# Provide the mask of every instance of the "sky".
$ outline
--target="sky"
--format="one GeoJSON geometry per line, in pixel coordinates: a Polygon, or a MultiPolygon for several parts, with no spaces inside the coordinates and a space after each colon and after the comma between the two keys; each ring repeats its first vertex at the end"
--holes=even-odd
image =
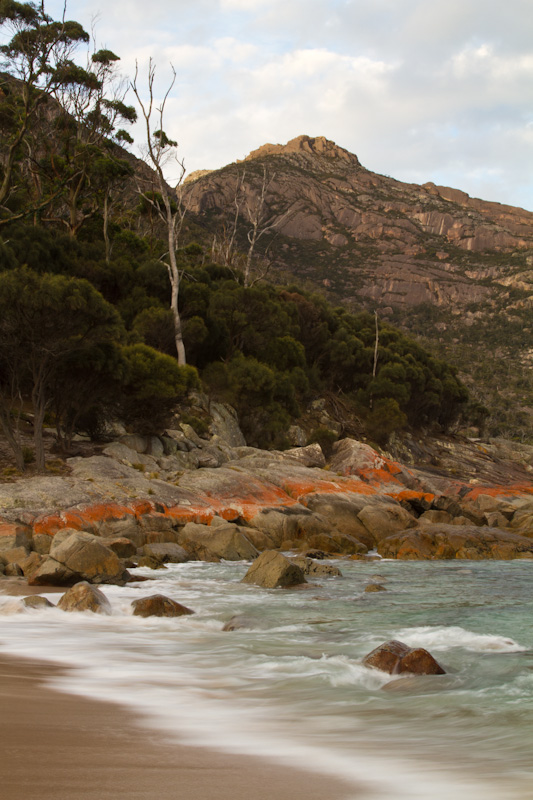
{"type": "MultiPolygon", "coordinates": [[[[140,86],[144,86],[149,57],[153,57],[157,71],[156,91],[162,95],[170,83],[172,63],[178,76],[166,108],[165,131],[178,143],[187,171],[218,168],[243,157],[264,143],[284,143],[298,135],[324,136],[357,155],[364,167],[409,183],[431,182],[461,189],[476,197],[533,209],[533,0],[263,0],[69,0],[66,16],[94,29],[97,47],[108,47],[121,57],[120,67],[125,76],[132,77],[138,62],[140,86]]],[[[62,14],[63,0],[46,0],[46,11],[56,18],[62,14]]],[[[134,134],[139,145],[143,139],[140,128],[134,134]]]]}

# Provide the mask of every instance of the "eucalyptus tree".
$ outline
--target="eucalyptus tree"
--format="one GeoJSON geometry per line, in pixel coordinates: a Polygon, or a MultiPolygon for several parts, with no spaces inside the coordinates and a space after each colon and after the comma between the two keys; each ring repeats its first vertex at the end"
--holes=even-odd
{"type": "Polygon", "coordinates": [[[80,43],[87,43],[91,39],[80,23],[64,19],[55,20],[46,13],[44,3],[20,3],[13,0],[0,0],[0,33],[5,43],[0,46],[0,91],[2,98],[0,117],[0,225],[46,207],[59,190],[55,184],[51,194],[41,194],[39,178],[34,181],[37,191],[32,195],[27,173],[35,173],[38,144],[34,141],[32,128],[36,119],[50,103],[51,95],[60,88],[71,87],[86,79],[85,75],[69,68],[75,51],[80,43]]]}
{"type": "Polygon", "coordinates": [[[176,71],[172,68],[173,78],[161,102],[157,106],[155,95],[155,80],[156,70],[154,62],[150,58],[147,79],[147,94],[145,98],[139,85],[137,68],[131,87],[137,99],[145,127],[144,159],[153,171],[153,177],[147,177],[140,183],[138,189],[143,199],[155,211],[166,227],[168,250],[160,257],[167,269],[171,290],[170,309],[172,313],[174,326],[174,337],[179,365],[186,365],[186,355],[179,306],[179,296],[182,273],[178,263],[179,240],[185,219],[186,211],[182,190],[185,173],[184,162],[177,155],[177,142],[169,138],[164,130],[164,115],[167,102],[176,80],[176,71]],[[163,170],[172,161],[178,168],[178,179],[173,190],[166,182],[163,170]]]}

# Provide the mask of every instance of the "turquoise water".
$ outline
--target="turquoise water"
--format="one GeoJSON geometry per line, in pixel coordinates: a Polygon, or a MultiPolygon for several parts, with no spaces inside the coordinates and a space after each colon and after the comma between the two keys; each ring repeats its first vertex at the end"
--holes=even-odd
{"type": "Polygon", "coordinates": [[[77,668],[57,684],[63,690],[122,702],[135,708],[145,723],[187,742],[257,755],[346,778],[365,787],[364,797],[400,800],[407,798],[507,800],[533,798],[533,561],[378,562],[339,562],[343,578],[322,578],[298,590],[266,590],[239,583],[249,565],[241,563],[171,565],[165,572],[136,571],[155,580],[104,589],[113,606],[113,615],[65,614],[57,610],[23,611],[17,599],[0,597],[0,648],[5,652],[63,661],[77,668]],[[447,671],[445,676],[395,678],[363,667],[360,660],[378,644],[393,638],[428,649],[447,671]],[[131,616],[131,600],[158,591],[196,610],[193,616],[176,619],[142,619],[131,616]],[[222,625],[235,614],[245,614],[252,629],[223,632],[222,625]],[[374,579],[386,586],[387,592],[364,593],[365,586],[374,579]]]}

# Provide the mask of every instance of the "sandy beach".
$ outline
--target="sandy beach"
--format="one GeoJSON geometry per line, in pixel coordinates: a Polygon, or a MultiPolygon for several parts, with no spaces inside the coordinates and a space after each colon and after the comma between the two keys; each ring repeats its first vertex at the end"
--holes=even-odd
{"type": "Polygon", "coordinates": [[[120,706],[91,700],[58,692],[43,685],[47,678],[61,675],[64,668],[45,662],[32,661],[1,655],[0,662],[1,742],[2,762],[1,795],[4,800],[102,800],[213,800],[272,800],[347,800],[354,797],[353,789],[338,781],[245,756],[236,756],[170,742],[161,735],[141,726],[133,714],[120,706]]]}

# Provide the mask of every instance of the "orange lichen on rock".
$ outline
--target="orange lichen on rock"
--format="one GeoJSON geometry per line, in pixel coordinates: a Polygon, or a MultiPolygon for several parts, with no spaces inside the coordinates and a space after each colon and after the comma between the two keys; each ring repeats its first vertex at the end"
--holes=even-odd
{"type": "Polygon", "coordinates": [[[420,500],[426,501],[426,502],[431,504],[435,498],[435,494],[423,492],[412,490],[405,489],[397,493],[391,493],[387,496],[391,496],[399,502],[403,501],[420,500]]]}
{"type": "Polygon", "coordinates": [[[500,497],[502,498],[519,496],[525,494],[533,494],[533,484],[513,484],[515,485],[503,486],[495,486],[491,487],[483,486],[479,486],[469,490],[467,494],[464,495],[464,500],[474,500],[481,495],[487,495],[493,497],[500,497]]]}

